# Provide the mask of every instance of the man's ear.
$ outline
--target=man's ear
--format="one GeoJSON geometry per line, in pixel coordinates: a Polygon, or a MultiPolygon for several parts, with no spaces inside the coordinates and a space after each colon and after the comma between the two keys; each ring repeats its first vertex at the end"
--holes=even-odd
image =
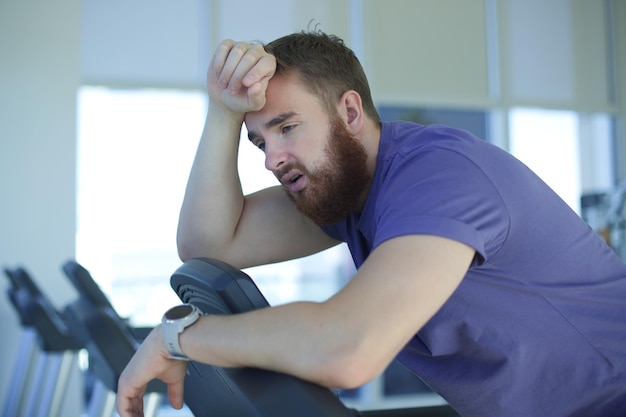
{"type": "Polygon", "coordinates": [[[348,131],[353,135],[357,135],[363,127],[365,120],[365,116],[360,95],[355,90],[348,90],[340,98],[338,106],[338,114],[346,124],[348,131]]]}

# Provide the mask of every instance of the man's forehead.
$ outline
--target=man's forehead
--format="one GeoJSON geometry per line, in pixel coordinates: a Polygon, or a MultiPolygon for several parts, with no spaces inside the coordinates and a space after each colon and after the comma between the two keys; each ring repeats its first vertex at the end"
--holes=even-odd
{"type": "Polygon", "coordinates": [[[282,74],[273,78],[269,82],[266,93],[266,102],[264,107],[257,111],[245,113],[244,120],[248,129],[253,128],[267,128],[272,127],[281,122],[295,116],[299,113],[297,106],[303,104],[296,96],[303,97],[307,95],[312,95],[305,87],[297,76],[286,74],[282,74]]]}

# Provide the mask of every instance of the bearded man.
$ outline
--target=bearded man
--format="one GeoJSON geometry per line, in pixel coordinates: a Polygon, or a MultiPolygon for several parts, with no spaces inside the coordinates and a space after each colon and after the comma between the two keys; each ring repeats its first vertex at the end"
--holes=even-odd
{"type": "Polygon", "coordinates": [[[141,415],[141,401],[147,382],[158,377],[169,385],[171,405],[181,408],[186,362],[170,358],[187,358],[218,366],[246,366],[276,370],[332,388],[355,388],[378,376],[396,356],[463,416],[623,417],[626,407],[626,267],[609,247],[536,175],[508,153],[466,132],[443,126],[424,126],[409,122],[380,122],[361,64],[340,39],[320,32],[291,34],[265,45],[225,40],[217,47],[208,71],[209,112],[187,187],[179,222],[178,245],[180,258],[212,257],[241,268],[302,257],[347,241],[357,270],[348,284],[325,302],[297,302],[232,316],[202,316],[173,339],[158,326],[144,342],[120,378],[117,407],[121,417],[141,415]],[[240,133],[245,122],[251,142],[265,153],[265,167],[275,174],[281,185],[243,196],[236,166],[240,133]]]}

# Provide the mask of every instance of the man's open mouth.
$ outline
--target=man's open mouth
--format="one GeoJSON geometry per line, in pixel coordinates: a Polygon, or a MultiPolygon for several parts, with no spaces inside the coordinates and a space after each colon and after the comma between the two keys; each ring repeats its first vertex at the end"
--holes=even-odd
{"type": "Polygon", "coordinates": [[[297,174],[299,175],[296,175],[292,178],[290,178],[292,179],[288,181],[293,184],[294,183],[303,176],[301,175],[297,174]]]}
{"type": "Polygon", "coordinates": [[[304,188],[305,178],[304,174],[297,170],[292,170],[281,177],[280,176],[280,181],[283,186],[288,189],[290,193],[296,193],[300,191],[304,188]]]}

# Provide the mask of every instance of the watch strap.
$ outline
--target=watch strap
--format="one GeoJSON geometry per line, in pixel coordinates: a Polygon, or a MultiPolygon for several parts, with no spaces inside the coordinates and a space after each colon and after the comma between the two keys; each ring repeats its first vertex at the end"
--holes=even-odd
{"type": "Polygon", "coordinates": [[[189,360],[189,359],[180,346],[179,339],[180,334],[188,327],[195,323],[202,314],[202,313],[195,305],[186,304],[170,309],[163,317],[161,329],[164,346],[168,353],[170,359],[183,360],[189,360]],[[168,319],[168,313],[182,307],[191,307],[191,312],[184,317],[178,318],[168,319]]]}
{"type": "Polygon", "coordinates": [[[185,360],[189,360],[189,358],[185,355],[180,346],[179,340],[179,336],[184,329],[177,325],[173,323],[169,323],[162,326],[163,340],[170,359],[185,360]]]}

